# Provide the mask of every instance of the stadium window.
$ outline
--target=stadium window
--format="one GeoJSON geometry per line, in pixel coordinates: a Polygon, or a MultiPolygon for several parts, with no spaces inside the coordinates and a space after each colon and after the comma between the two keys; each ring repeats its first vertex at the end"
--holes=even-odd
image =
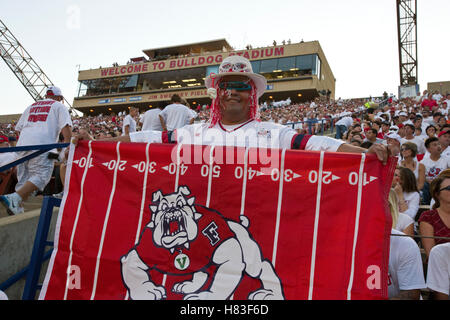
{"type": "Polygon", "coordinates": [[[300,56],[296,56],[296,66],[299,70],[300,75],[311,75],[312,71],[315,66],[314,55],[304,55],[300,56]]]}
{"type": "Polygon", "coordinates": [[[118,92],[130,92],[134,91],[137,86],[138,79],[138,75],[134,75],[130,76],[122,77],[118,78],[119,83],[118,86],[118,92]]]}
{"type": "Polygon", "coordinates": [[[296,68],[296,61],[295,57],[285,57],[283,58],[279,58],[278,60],[278,64],[277,69],[284,71],[289,71],[295,68],[296,68]]]}
{"type": "Polygon", "coordinates": [[[260,73],[271,73],[275,70],[277,70],[277,65],[278,59],[269,59],[265,60],[262,60],[261,63],[260,69],[260,73]]]}
{"type": "Polygon", "coordinates": [[[254,73],[260,73],[260,69],[261,61],[259,60],[257,61],[251,61],[252,69],[254,73]]]}

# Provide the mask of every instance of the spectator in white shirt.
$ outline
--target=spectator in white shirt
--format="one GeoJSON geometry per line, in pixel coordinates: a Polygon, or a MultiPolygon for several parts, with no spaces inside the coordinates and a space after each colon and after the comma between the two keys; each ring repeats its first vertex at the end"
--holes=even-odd
{"type": "Polygon", "coordinates": [[[194,119],[194,115],[188,107],[182,104],[182,100],[180,96],[176,94],[174,94],[171,99],[171,103],[164,108],[159,115],[160,120],[163,131],[172,131],[178,128],[180,128],[193,123],[194,119]]]}
{"type": "Polygon", "coordinates": [[[160,107],[150,109],[145,112],[142,118],[142,131],[151,130],[159,131],[163,131],[160,120],[159,115],[161,112],[161,106],[158,106],[160,107]]]}
{"type": "Polygon", "coordinates": [[[130,113],[124,118],[122,128],[122,135],[128,135],[131,133],[136,132],[136,122],[134,118],[138,115],[139,111],[139,109],[135,107],[130,107],[130,113]]]}
{"type": "Polygon", "coordinates": [[[438,90],[435,90],[432,96],[433,100],[437,101],[438,103],[443,97],[438,90]]]}
{"type": "Polygon", "coordinates": [[[426,288],[423,270],[422,260],[420,250],[418,246],[414,240],[403,233],[394,229],[391,230],[389,259],[388,280],[388,298],[392,300],[420,300],[420,290],[426,288]]]}
{"type": "Polygon", "coordinates": [[[414,174],[409,168],[400,167],[395,170],[393,182],[393,188],[396,193],[398,200],[399,208],[399,212],[407,215],[414,221],[420,205],[420,195],[417,186],[416,180],[414,174]]]}
{"type": "Polygon", "coordinates": [[[449,300],[450,280],[450,242],[441,244],[436,245],[431,249],[428,261],[427,276],[427,287],[433,291],[433,298],[436,300],[449,300]]]}
{"type": "Polygon", "coordinates": [[[402,160],[399,163],[400,166],[410,169],[414,174],[416,181],[417,185],[417,189],[420,190],[423,188],[425,181],[425,166],[417,160],[416,156],[417,156],[417,145],[411,142],[407,142],[401,145],[401,149],[400,147],[402,160]]]}
{"type": "Polygon", "coordinates": [[[402,145],[406,142],[411,142],[417,145],[417,153],[420,154],[425,154],[426,150],[424,145],[424,141],[418,137],[414,136],[415,130],[415,129],[414,125],[410,124],[406,124],[404,127],[405,136],[402,139],[402,145]]]}
{"type": "Polygon", "coordinates": [[[433,137],[429,138],[425,141],[425,146],[430,155],[421,160],[420,163],[423,163],[425,167],[425,179],[426,181],[423,190],[422,188],[424,204],[430,204],[431,198],[429,191],[430,182],[437,177],[440,173],[450,167],[449,158],[441,155],[442,148],[437,137],[433,137]]]}
{"type": "MultiPolygon", "coordinates": [[[[389,207],[391,212],[393,224],[393,228],[406,234],[412,236],[414,235],[414,220],[407,215],[398,211],[400,206],[399,202],[395,188],[391,188],[389,195],[389,207]]],[[[394,177],[395,180],[395,174],[394,177]]]]}
{"type": "Polygon", "coordinates": [[[353,114],[350,116],[346,116],[342,118],[336,122],[336,134],[335,138],[338,139],[342,139],[343,135],[353,124],[356,118],[356,116],[357,115],[353,114]]]}

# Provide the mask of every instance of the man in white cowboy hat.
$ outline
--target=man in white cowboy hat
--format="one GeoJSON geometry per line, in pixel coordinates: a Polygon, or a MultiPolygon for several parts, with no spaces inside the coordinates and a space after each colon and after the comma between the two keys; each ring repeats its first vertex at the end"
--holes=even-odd
{"type": "MultiPolygon", "coordinates": [[[[61,91],[58,87],[52,86],[46,89],[45,99],[35,102],[25,110],[17,123],[15,130],[21,132],[16,146],[41,145],[58,143],[60,133],[64,136],[64,143],[70,142],[72,131],[72,123],[70,115],[67,108],[60,102],[64,99],[61,91]]],[[[0,196],[0,200],[7,210],[10,215],[24,213],[23,203],[34,191],[43,190],[50,180],[53,170],[55,160],[49,158],[48,152],[17,165],[18,181],[15,188],[16,192],[0,196]]]]}
{"type": "MultiPolygon", "coordinates": [[[[219,145],[234,146],[278,148],[362,153],[365,149],[348,144],[343,141],[323,136],[305,135],[299,134],[291,128],[273,123],[259,121],[258,106],[258,99],[263,95],[267,85],[266,79],[261,75],[253,73],[250,61],[242,56],[234,55],[224,59],[219,67],[219,74],[208,76],[205,80],[205,84],[208,89],[208,93],[213,100],[211,106],[210,122],[189,125],[171,132],[142,131],[125,136],[107,139],[109,140],[129,142],[176,142],[186,144],[219,145]]],[[[366,152],[376,154],[380,161],[387,162],[388,148],[380,144],[375,144],[366,152]]],[[[77,137],[75,141],[83,139],[93,139],[85,134],[77,137]]]]}

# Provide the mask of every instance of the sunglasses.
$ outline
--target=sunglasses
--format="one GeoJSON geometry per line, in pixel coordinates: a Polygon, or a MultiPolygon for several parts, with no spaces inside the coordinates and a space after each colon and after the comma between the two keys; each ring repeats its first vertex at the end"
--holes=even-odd
{"type": "Polygon", "coordinates": [[[249,81],[244,82],[240,81],[225,81],[219,83],[219,87],[220,89],[231,90],[233,89],[237,91],[250,91],[252,87],[251,86],[249,82],[249,81]]]}
{"type": "Polygon", "coordinates": [[[439,192],[446,190],[450,191],[450,185],[446,187],[439,190],[439,192]]]}
{"type": "Polygon", "coordinates": [[[401,152],[408,150],[412,150],[409,148],[401,148],[401,152]]]}

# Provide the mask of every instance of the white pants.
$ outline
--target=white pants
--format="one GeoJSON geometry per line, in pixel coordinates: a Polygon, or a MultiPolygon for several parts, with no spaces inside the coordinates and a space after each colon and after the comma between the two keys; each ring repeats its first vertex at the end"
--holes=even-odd
{"type": "MultiPolygon", "coordinates": [[[[54,166],[54,160],[48,158],[48,152],[38,156],[18,165],[17,168],[17,177],[18,181],[15,188],[16,192],[18,190],[28,181],[34,184],[41,192],[46,186],[51,178],[54,166]]],[[[25,155],[22,154],[18,157],[22,157],[25,155]]]]}

